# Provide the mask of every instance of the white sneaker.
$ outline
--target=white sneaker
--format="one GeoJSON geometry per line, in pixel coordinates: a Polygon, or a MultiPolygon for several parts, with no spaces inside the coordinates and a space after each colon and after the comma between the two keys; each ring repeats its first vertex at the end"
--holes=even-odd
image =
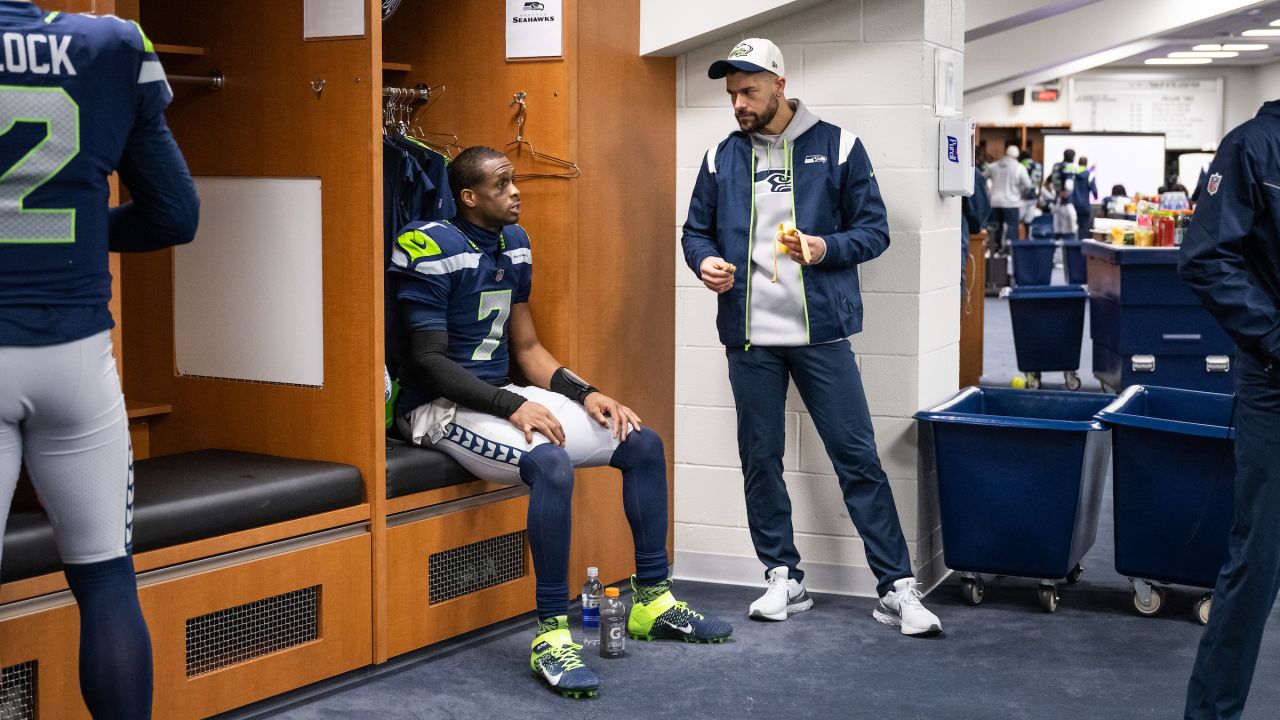
{"type": "Polygon", "coordinates": [[[883,596],[873,613],[873,617],[882,624],[900,627],[903,635],[928,637],[942,632],[939,619],[922,605],[921,600],[922,595],[914,578],[904,578],[894,582],[894,589],[883,596]]]}
{"type": "Polygon", "coordinates": [[[806,611],[813,606],[813,601],[808,595],[803,585],[794,579],[789,579],[789,570],[785,565],[770,570],[767,575],[768,588],[762,596],[751,604],[748,616],[752,618],[779,621],[785,621],[790,614],[806,611]]]}

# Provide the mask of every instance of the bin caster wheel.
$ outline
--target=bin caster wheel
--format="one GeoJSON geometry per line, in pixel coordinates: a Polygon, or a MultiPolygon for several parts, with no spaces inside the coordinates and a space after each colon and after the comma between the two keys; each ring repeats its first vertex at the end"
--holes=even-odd
{"type": "Polygon", "coordinates": [[[1195,614],[1198,621],[1202,626],[1207,624],[1210,617],[1212,601],[1212,593],[1204,595],[1196,604],[1195,609],[1195,614]]]}
{"type": "Polygon", "coordinates": [[[1042,610],[1047,613],[1054,613],[1058,606],[1059,597],[1056,586],[1052,585],[1043,585],[1038,588],[1039,602],[1042,610]]]}
{"type": "Polygon", "coordinates": [[[1027,373],[1026,375],[1025,382],[1026,388],[1034,390],[1040,389],[1041,383],[1040,373],[1027,373]]]}
{"type": "Polygon", "coordinates": [[[1067,390],[1074,391],[1080,390],[1082,386],[1082,382],[1078,374],[1073,371],[1064,372],[1065,382],[1065,386],[1067,390]]]}
{"type": "Polygon", "coordinates": [[[1082,565],[1077,564],[1070,572],[1066,579],[1069,584],[1076,584],[1080,581],[1085,569],[1082,565]]]}
{"type": "Polygon", "coordinates": [[[1140,595],[1135,592],[1133,603],[1135,608],[1141,615],[1150,617],[1158,614],[1162,608],[1165,597],[1165,592],[1164,588],[1158,587],[1152,587],[1150,597],[1148,603],[1144,604],[1141,599],[1140,595]]]}
{"type": "Polygon", "coordinates": [[[970,606],[976,606],[982,603],[985,590],[983,582],[980,578],[963,578],[961,588],[963,601],[970,606]]]}

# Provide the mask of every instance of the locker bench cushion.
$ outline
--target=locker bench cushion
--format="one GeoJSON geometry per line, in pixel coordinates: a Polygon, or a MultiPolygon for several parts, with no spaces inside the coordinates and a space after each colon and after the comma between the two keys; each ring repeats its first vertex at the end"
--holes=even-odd
{"type": "Polygon", "coordinates": [[[476,479],[445,453],[431,448],[425,448],[394,438],[387,439],[386,475],[386,492],[389,499],[429,490],[467,483],[476,479]]]}
{"type": "MultiPolygon", "coordinates": [[[[359,470],[350,465],[225,450],[202,450],[136,461],[134,465],[134,553],[143,552],[245,530],[356,505],[363,501],[363,486],[359,470]]],[[[40,509],[17,508],[11,513],[5,533],[3,558],[0,562],[0,583],[55,571],[62,567],[47,516],[40,509]]]]}

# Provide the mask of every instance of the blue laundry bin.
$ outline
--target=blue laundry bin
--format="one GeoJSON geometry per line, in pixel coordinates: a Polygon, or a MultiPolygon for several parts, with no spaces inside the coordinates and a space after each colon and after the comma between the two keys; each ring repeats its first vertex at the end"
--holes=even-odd
{"type": "MultiPolygon", "coordinates": [[[[1116,570],[1134,582],[1134,606],[1144,616],[1158,613],[1163,603],[1164,589],[1152,587],[1153,583],[1177,584],[1212,590],[1221,567],[1227,562],[1229,537],[1234,517],[1234,396],[1181,389],[1135,385],[1096,415],[1111,429],[1113,448],[1113,488],[1116,570]]],[[[1205,595],[1195,607],[1199,621],[1207,623],[1211,596],[1205,595]]]]}
{"type": "Polygon", "coordinates": [[[1053,226],[1053,218],[1051,213],[1046,213],[1035,216],[1029,224],[1029,237],[1033,239],[1038,238],[1048,238],[1050,239],[1054,237],[1053,226]]]}
{"type": "Polygon", "coordinates": [[[981,603],[983,591],[982,573],[1040,579],[1040,606],[1049,613],[1057,609],[1057,579],[1079,580],[1081,558],[1093,546],[1111,446],[1108,429],[1093,416],[1116,398],[1112,395],[970,387],[937,407],[917,413],[922,471],[927,482],[932,481],[938,492],[946,566],[962,573],[962,595],[970,605],[981,603]]]}
{"type": "Polygon", "coordinates": [[[1082,384],[1077,373],[1080,363],[1085,311],[1088,298],[1088,291],[1082,286],[1069,285],[1065,286],[1020,286],[1011,290],[1008,296],[1018,370],[1027,374],[1027,385],[1033,389],[1039,388],[1041,372],[1064,371],[1067,390],[1078,390],[1082,384]]]}
{"type": "Polygon", "coordinates": [[[1016,286],[1026,286],[1049,285],[1052,279],[1053,260],[1057,245],[1054,239],[1034,239],[1015,240],[1010,243],[1013,258],[1014,278],[1016,286]]]}
{"type": "Polygon", "coordinates": [[[1087,264],[1082,251],[1083,242],[1079,240],[1063,240],[1061,244],[1063,251],[1064,271],[1067,284],[1076,285],[1087,285],[1087,264]]]}

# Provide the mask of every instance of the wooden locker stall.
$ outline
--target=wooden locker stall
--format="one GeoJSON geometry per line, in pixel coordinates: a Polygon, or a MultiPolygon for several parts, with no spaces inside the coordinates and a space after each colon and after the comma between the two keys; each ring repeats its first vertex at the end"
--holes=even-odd
{"type": "MultiPolygon", "coordinates": [[[[379,3],[368,1],[364,37],[304,41],[302,1],[178,3],[155,0],[54,0],[39,3],[48,10],[108,12],[140,21],[164,62],[176,95],[166,116],[194,176],[319,178],[323,197],[323,384],[312,387],[179,376],[175,370],[174,251],[113,258],[117,350],[131,414],[150,418],[137,447],[160,461],[211,447],[348,468],[359,496],[349,506],[136,554],[140,593],[155,650],[156,718],[205,717],[370,664],[373,658],[372,602],[384,527],[383,432],[378,421],[381,399],[380,159],[373,151],[380,139],[379,3]],[[173,77],[203,75],[216,67],[227,80],[218,92],[173,77]],[[244,642],[237,654],[200,658],[229,637],[244,642]],[[288,643],[271,646],[262,636],[289,625],[288,643]],[[321,78],[327,82],[320,94],[311,88],[321,78]]],[[[86,717],[76,681],[77,614],[60,571],[7,583],[0,591],[0,668],[30,663],[38,719],[86,717]]]]}
{"type": "MultiPolygon", "coordinates": [[[[484,145],[510,153],[518,174],[564,169],[529,156],[528,147],[508,148],[517,138],[517,94],[522,92],[528,109],[522,135],[537,151],[577,163],[581,177],[516,179],[524,202],[520,224],[530,232],[535,261],[531,305],[541,341],[558,360],[631,408],[666,440],[670,474],[674,443],[674,238],[670,220],[674,215],[675,62],[672,58],[641,59],[638,50],[639,1],[564,4],[564,41],[562,58],[508,61],[505,54],[505,4],[420,0],[405,3],[383,26],[383,84],[394,87],[432,86],[434,97],[418,121],[425,130],[458,135],[460,146],[484,145]]],[[[428,606],[417,589],[431,538],[448,538],[434,529],[445,517],[400,523],[387,532],[391,573],[387,609],[391,634],[385,645],[388,657],[497,620],[491,595],[502,590],[500,604],[514,614],[533,609],[532,582],[514,582],[454,603],[471,603],[472,612],[452,612],[450,630],[434,627],[438,611],[428,606]]],[[[577,470],[573,510],[574,524],[569,577],[571,594],[589,565],[599,565],[604,582],[624,581],[633,572],[632,539],[622,506],[620,474],[614,469],[577,470]]],[[[509,531],[502,522],[489,529],[491,538],[509,531]]],[[[473,509],[509,517],[513,511],[473,509]]]]}
{"type": "MultiPolygon", "coordinates": [[[[137,553],[140,593],[155,647],[156,718],[200,717],[231,709],[532,610],[533,570],[522,534],[527,501],[521,489],[474,481],[387,499],[387,445],[383,429],[382,87],[446,86],[422,116],[425,128],[458,134],[462,144],[505,148],[517,135],[513,95],[524,91],[528,109],[524,135],[539,151],[574,160],[581,168],[580,178],[523,180],[524,216],[536,253],[533,308],[542,342],[565,364],[633,409],[666,440],[669,476],[674,446],[674,58],[642,59],[638,53],[639,0],[593,3],[566,1],[563,58],[509,62],[505,56],[503,3],[408,0],[384,26],[378,0],[366,0],[364,36],[304,41],[302,1],[41,0],[47,10],[110,12],[141,22],[171,77],[200,78],[216,68],[226,79],[221,91],[177,81],[167,119],[195,177],[319,178],[322,190],[324,383],[317,387],[180,376],[175,367],[175,251],[113,258],[117,350],[138,453],[157,461],[211,448],[349,465],[359,470],[360,500],[351,506],[137,553]],[[261,612],[267,623],[279,607],[305,607],[313,632],[290,645],[215,666],[193,664],[190,630],[215,625],[238,612],[261,612]],[[430,568],[479,543],[500,543],[525,569],[498,583],[429,601],[430,568]]],[[[77,616],[60,571],[10,582],[0,589],[0,668],[31,666],[40,719],[85,717],[75,677],[77,616]]],[[[624,581],[632,571],[632,545],[616,469],[577,472],[570,583],[574,588],[587,565],[598,565],[607,582],[624,581]]],[[[548,169],[519,153],[517,172],[548,169]]]]}

